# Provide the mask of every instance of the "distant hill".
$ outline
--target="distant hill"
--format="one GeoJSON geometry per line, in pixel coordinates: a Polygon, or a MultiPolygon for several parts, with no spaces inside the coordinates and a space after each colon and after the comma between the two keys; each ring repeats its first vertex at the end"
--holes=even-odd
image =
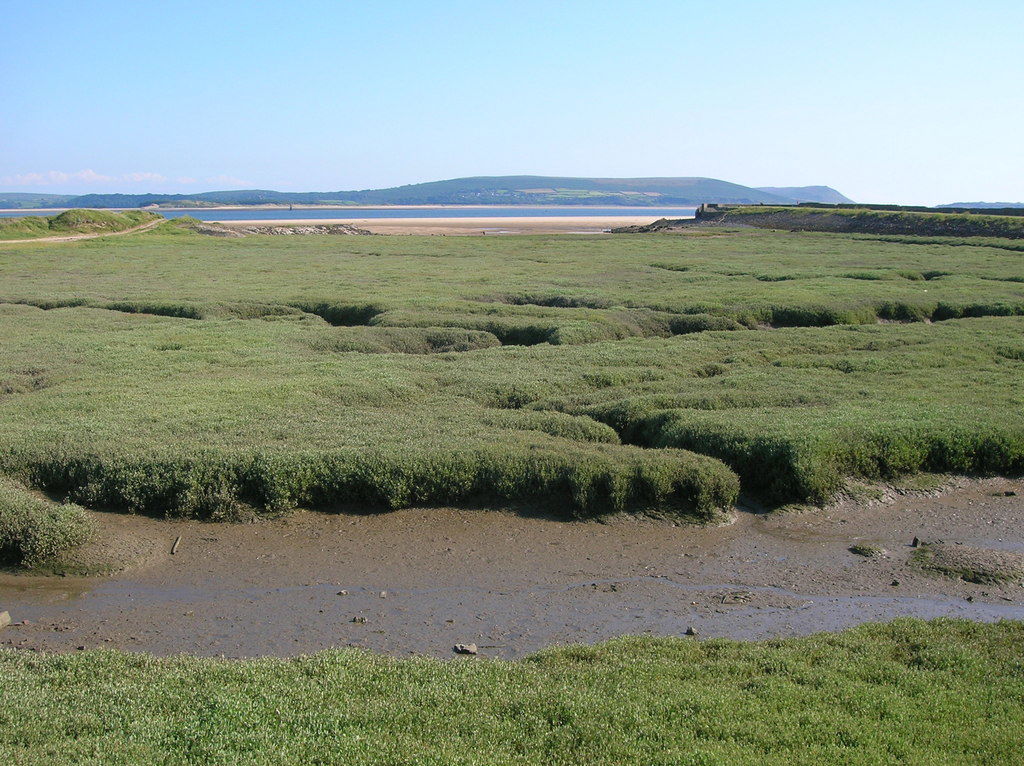
{"type": "Polygon", "coordinates": [[[814,202],[834,204],[853,203],[850,199],[829,186],[805,186],[803,187],[755,187],[760,191],[801,202],[814,202]]]}
{"type": "Polygon", "coordinates": [[[935,206],[939,208],[981,209],[999,209],[1024,208],[1024,202],[1018,202],[1014,203],[1008,202],[958,202],[956,203],[949,203],[935,206]]]}
{"type": "Polygon", "coordinates": [[[72,199],[73,195],[63,195],[32,193],[0,193],[0,208],[26,209],[64,206],[67,201],[72,199]]]}
{"type": "Polygon", "coordinates": [[[0,194],[0,206],[23,207],[21,197],[31,196],[40,207],[134,208],[152,205],[194,207],[217,205],[292,204],[297,205],[337,204],[370,205],[488,204],[513,205],[619,205],[643,207],[698,205],[705,202],[740,204],[791,204],[803,201],[823,201],[847,199],[828,187],[803,187],[776,192],[744,186],[717,179],[694,177],[666,178],[591,178],[528,176],[498,176],[461,178],[381,189],[328,192],[280,192],[269,190],[246,190],[218,191],[190,194],[90,194],[77,196],[0,194]],[[798,197],[781,192],[800,192],[798,197]]]}

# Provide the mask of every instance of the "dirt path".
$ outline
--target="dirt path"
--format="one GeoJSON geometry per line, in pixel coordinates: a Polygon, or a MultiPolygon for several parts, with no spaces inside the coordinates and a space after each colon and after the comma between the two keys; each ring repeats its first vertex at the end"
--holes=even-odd
{"type": "Polygon", "coordinates": [[[157,220],[147,222],[138,226],[118,232],[104,232],[88,234],[46,237],[11,240],[0,240],[0,246],[8,244],[33,243],[44,242],[63,242],[74,241],[125,235],[142,232],[154,228],[161,223],[165,223],[167,219],[162,218],[157,220]]]}
{"type": "Polygon", "coordinates": [[[1024,481],[967,481],[937,497],[903,496],[879,505],[850,502],[831,508],[764,516],[742,511],[730,526],[699,528],[628,518],[609,523],[565,522],[495,511],[416,509],[377,515],[294,513],[280,520],[249,525],[162,521],[112,514],[96,514],[108,554],[133,563],[123,573],[106,578],[0,576],[0,611],[8,610],[15,624],[0,631],[0,645],[57,652],[100,646],[153,652],[235,656],[290,655],[349,644],[398,655],[417,653],[446,657],[455,642],[474,642],[486,656],[517,657],[555,643],[592,642],[623,634],[683,635],[690,626],[702,637],[756,638],[802,634],[902,616],[1024,619],[1024,590],[1018,582],[984,586],[930,574],[910,565],[913,538],[1024,552],[1024,481]],[[886,554],[871,559],[848,551],[855,543],[883,548],[886,554]],[[177,536],[182,538],[177,554],[169,553],[177,536]]]}

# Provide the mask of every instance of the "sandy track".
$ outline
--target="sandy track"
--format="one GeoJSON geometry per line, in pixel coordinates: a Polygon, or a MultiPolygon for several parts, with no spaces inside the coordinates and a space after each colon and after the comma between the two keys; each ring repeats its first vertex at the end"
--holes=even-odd
{"type": "Polygon", "coordinates": [[[978,585],[930,574],[910,565],[912,537],[1024,552],[1024,481],[967,481],[938,497],[904,496],[883,504],[846,503],[833,508],[769,515],[741,512],[731,526],[700,528],[627,518],[609,523],[559,521],[498,511],[415,509],[375,515],[297,512],[279,520],[248,525],[164,521],[114,514],[95,514],[109,552],[134,564],[116,576],[99,578],[0,576],[0,611],[8,609],[16,624],[0,631],[0,645],[59,652],[98,646],[154,652],[236,656],[289,655],[348,645],[401,655],[416,653],[448,657],[455,642],[477,642],[485,656],[517,657],[555,643],[592,642],[624,634],[681,635],[691,626],[702,636],[753,638],[797,635],[901,616],[1024,619],[1024,589],[1017,583],[978,585]],[[887,554],[867,559],[847,550],[854,543],[881,546],[887,554]],[[176,556],[169,553],[177,535],[183,538],[176,556]]]}
{"type": "Polygon", "coordinates": [[[13,244],[47,242],[64,242],[93,239],[105,237],[119,236],[143,232],[156,227],[162,223],[166,222],[166,219],[157,219],[123,231],[61,236],[32,238],[13,240],[0,240],[0,246],[8,244],[13,244]]]}

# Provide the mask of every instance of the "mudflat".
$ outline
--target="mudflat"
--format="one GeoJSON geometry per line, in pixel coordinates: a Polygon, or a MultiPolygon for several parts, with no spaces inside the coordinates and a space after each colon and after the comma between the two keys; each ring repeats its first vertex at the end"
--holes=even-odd
{"type": "Polygon", "coordinates": [[[161,520],[114,513],[92,513],[98,532],[90,554],[122,567],[115,575],[95,577],[0,575],[0,609],[9,611],[14,623],[2,633],[0,645],[57,652],[102,647],[157,653],[240,656],[295,655],[332,647],[357,646],[398,655],[450,656],[455,643],[475,643],[484,656],[518,657],[556,643],[591,643],[623,634],[720,636],[750,639],[800,635],[902,616],[1024,619],[1024,593],[1019,582],[971,583],[919,567],[913,541],[991,551],[1024,552],[1024,481],[952,479],[936,492],[884,493],[874,500],[845,500],[832,506],[761,513],[741,506],[730,524],[703,527],[641,517],[616,516],[601,522],[569,522],[504,510],[410,509],[378,514],[299,512],[253,524],[161,520]]]}

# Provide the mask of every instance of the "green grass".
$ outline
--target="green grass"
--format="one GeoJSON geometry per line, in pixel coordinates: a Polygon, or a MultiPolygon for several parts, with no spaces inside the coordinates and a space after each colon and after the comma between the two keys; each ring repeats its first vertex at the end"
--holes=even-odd
{"type": "Polygon", "coordinates": [[[889,479],[918,472],[1019,474],[1024,466],[1024,294],[1018,254],[987,246],[912,245],[833,235],[749,231],[711,236],[450,238],[434,237],[251,237],[235,241],[203,237],[167,224],[157,232],[112,240],[0,249],[0,326],[9,341],[0,348],[0,472],[79,504],[163,515],[230,518],[306,505],[541,504],[566,517],[649,510],[707,520],[732,503],[740,486],[771,503],[827,502],[852,478],[889,479]]]}
{"type": "Polygon", "coordinates": [[[84,209],[73,209],[51,216],[35,216],[0,218],[0,240],[13,240],[78,234],[113,233],[129,229],[159,218],[157,214],[146,211],[133,210],[121,212],[84,209]]]}
{"type": "Polygon", "coordinates": [[[461,764],[738,764],[1017,763],[1024,740],[1024,625],[1010,621],[988,626],[964,622],[899,620],[888,625],[867,625],[841,634],[755,643],[720,640],[625,638],[594,646],[552,649],[522,661],[394,659],[351,649],[286,660],[231,661],[182,657],[164,659],[104,651],[50,657],[0,650],[0,755],[9,763],[461,764]]]}

